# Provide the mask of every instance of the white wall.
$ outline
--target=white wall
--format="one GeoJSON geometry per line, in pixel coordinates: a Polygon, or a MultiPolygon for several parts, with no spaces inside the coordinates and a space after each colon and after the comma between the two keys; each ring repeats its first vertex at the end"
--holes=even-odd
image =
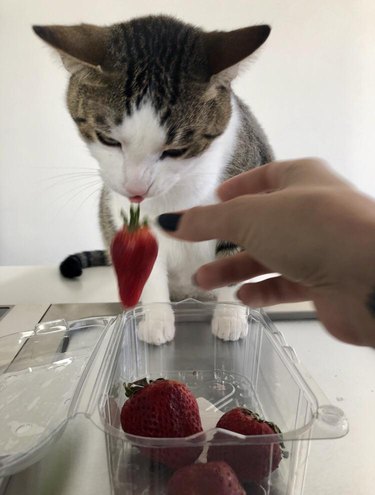
{"type": "Polygon", "coordinates": [[[68,254],[84,249],[98,248],[102,245],[96,218],[98,185],[84,173],[97,166],[89,156],[64,106],[67,75],[50,51],[31,31],[31,24],[88,22],[106,24],[152,13],[169,13],[207,29],[231,29],[257,23],[270,23],[273,28],[271,36],[255,62],[235,85],[238,93],[248,102],[263,125],[279,158],[318,155],[327,158],[334,167],[364,191],[375,196],[374,134],[375,114],[375,2],[371,0],[187,0],[182,1],[164,0],[110,0],[94,2],[90,0],[65,0],[59,3],[48,0],[0,0],[0,264],[40,264],[57,263],[68,254]]]}

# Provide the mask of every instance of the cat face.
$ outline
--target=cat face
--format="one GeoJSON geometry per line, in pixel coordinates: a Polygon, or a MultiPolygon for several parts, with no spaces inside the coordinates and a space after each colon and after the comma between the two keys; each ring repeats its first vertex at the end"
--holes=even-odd
{"type": "Polygon", "coordinates": [[[163,195],[187,174],[203,172],[199,167],[199,157],[209,149],[212,142],[225,131],[231,112],[229,88],[214,89],[210,84],[202,82],[187,81],[182,85],[176,102],[172,105],[167,98],[158,109],[157,94],[149,90],[137,104],[131,104],[130,109],[126,109],[126,101],[120,89],[124,83],[123,76],[98,78],[96,73],[91,81],[86,71],[84,79],[80,74],[72,77],[68,93],[69,110],[90,150],[99,163],[103,180],[110,188],[134,201],[163,195]]]}
{"type": "Polygon", "coordinates": [[[34,31],[44,40],[58,50],[64,64],[71,74],[67,98],[69,111],[92,154],[98,160],[103,179],[111,189],[134,200],[163,195],[187,174],[202,173],[199,157],[208,152],[213,141],[224,132],[231,114],[231,81],[236,74],[239,63],[246,58],[266,40],[270,31],[269,26],[258,26],[227,32],[214,32],[208,33],[170,17],[150,16],[107,27],[100,27],[91,25],[34,27],[34,31]]]}

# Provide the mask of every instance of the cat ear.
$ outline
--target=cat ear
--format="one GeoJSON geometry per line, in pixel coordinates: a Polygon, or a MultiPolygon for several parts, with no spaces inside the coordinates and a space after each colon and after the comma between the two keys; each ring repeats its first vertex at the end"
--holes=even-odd
{"type": "Polygon", "coordinates": [[[258,25],[239,29],[227,32],[216,31],[212,32],[204,33],[204,42],[209,64],[211,75],[215,79],[227,84],[235,78],[238,72],[240,63],[246,59],[265,42],[269,35],[271,30],[270,26],[266,25],[258,25]]]}
{"type": "Polygon", "coordinates": [[[34,32],[47,43],[58,51],[65,66],[69,72],[74,73],[85,66],[95,68],[102,67],[104,63],[109,35],[109,28],[86,24],[70,26],[49,25],[51,26],[33,26],[34,32]]]}

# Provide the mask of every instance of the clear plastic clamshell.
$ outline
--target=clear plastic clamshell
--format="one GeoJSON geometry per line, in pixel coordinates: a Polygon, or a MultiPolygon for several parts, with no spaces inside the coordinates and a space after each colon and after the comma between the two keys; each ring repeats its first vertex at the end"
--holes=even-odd
{"type": "Polygon", "coordinates": [[[314,439],[340,438],[348,432],[348,424],[343,412],[330,403],[299,362],[293,349],[287,345],[282,335],[262,312],[250,310],[246,313],[235,303],[209,303],[187,300],[179,303],[168,304],[158,303],[138,307],[115,318],[92,318],[68,323],[61,321],[40,325],[32,332],[5,337],[0,344],[0,476],[11,474],[38,460],[62,433],[67,422],[78,414],[82,414],[104,432],[112,490],[113,494],[166,494],[168,480],[172,474],[171,470],[152,461],[149,453],[170,450],[177,456],[191,452],[195,462],[206,462],[209,449],[246,449],[244,454],[257,446],[267,445],[270,457],[269,470],[261,481],[241,480],[248,494],[302,495],[310,441],[314,439]],[[189,438],[165,438],[151,439],[123,433],[120,422],[120,411],[126,399],[123,384],[144,378],[169,378],[185,382],[197,398],[204,431],[189,438]],[[226,411],[239,406],[249,408],[279,426],[283,435],[246,436],[215,428],[217,421],[226,411]],[[149,345],[138,338],[138,328],[144,319],[173,307],[176,333],[173,342],[160,346],[149,345]],[[248,329],[247,336],[237,341],[222,341],[212,334],[211,321],[219,314],[231,314],[233,318],[246,318],[248,329]],[[287,453],[276,470],[272,469],[272,453],[282,442],[287,453]],[[16,356],[10,363],[5,359],[3,350],[13,346],[16,356]]]}
{"type": "Polygon", "coordinates": [[[0,339],[0,476],[7,476],[23,469],[41,458],[62,433],[68,419],[77,412],[77,401],[91,363],[111,321],[109,318],[90,318],[69,323],[63,320],[38,324],[33,331],[9,335],[0,339]]]}

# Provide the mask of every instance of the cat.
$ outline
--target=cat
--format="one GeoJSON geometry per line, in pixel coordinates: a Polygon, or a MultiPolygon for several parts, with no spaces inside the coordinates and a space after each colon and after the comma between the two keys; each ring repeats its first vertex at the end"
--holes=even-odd
{"type": "MultiPolygon", "coordinates": [[[[106,27],[84,24],[72,26],[33,26],[35,33],[57,51],[70,75],[67,97],[68,109],[91,153],[99,163],[103,186],[100,201],[100,228],[108,250],[78,253],[67,258],[60,268],[66,276],[80,275],[82,267],[109,264],[108,248],[115,233],[122,225],[121,210],[128,211],[130,202],[141,202],[141,213],[152,219],[161,213],[181,210],[218,201],[215,191],[220,182],[234,175],[273,160],[273,153],[264,132],[248,108],[232,91],[231,82],[237,76],[240,66],[269,37],[270,27],[266,25],[253,26],[226,32],[221,31],[207,32],[169,16],[147,16],[106,27]]],[[[197,289],[191,280],[196,268],[220,256],[231,255],[240,249],[225,240],[189,243],[172,240],[154,227],[159,245],[159,254],[151,275],[142,293],[142,303],[166,302],[192,297],[199,299],[215,298],[219,301],[234,301],[236,287],[226,287],[207,294],[197,289]]],[[[146,342],[159,345],[174,338],[174,314],[169,304],[156,305],[148,311],[139,327],[139,337],[146,342]]],[[[236,340],[246,335],[248,326],[244,307],[240,305],[217,305],[212,322],[212,332],[223,340],[236,340]]]]}

